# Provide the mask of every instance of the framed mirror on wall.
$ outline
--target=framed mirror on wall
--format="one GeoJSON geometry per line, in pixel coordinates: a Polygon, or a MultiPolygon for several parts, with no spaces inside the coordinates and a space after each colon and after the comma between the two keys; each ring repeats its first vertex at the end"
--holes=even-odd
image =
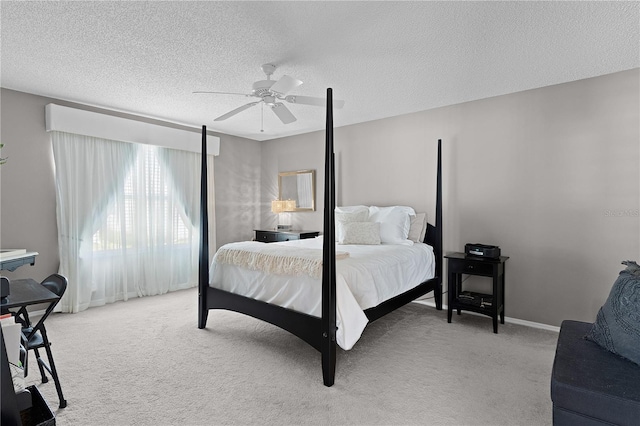
{"type": "Polygon", "coordinates": [[[279,172],[278,176],[279,196],[279,200],[291,200],[295,201],[295,208],[293,203],[286,203],[287,206],[285,211],[290,212],[311,211],[315,211],[315,170],[299,170],[301,171],[279,172]]]}

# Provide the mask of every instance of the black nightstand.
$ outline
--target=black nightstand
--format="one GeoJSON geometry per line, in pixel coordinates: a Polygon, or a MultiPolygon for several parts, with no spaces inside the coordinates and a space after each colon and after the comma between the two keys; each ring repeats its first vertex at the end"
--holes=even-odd
{"type": "Polygon", "coordinates": [[[510,257],[504,256],[494,259],[467,255],[463,253],[456,252],[446,254],[448,271],[448,322],[451,323],[452,312],[455,308],[459,316],[462,310],[467,310],[490,316],[493,320],[493,332],[498,333],[498,317],[500,317],[500,323],[504,325],[504,312],[505,262],[510,257]],[[492,277],[493,281],[492,294],[487,294],[462,291],[462,274],[492,277]]]}
{"type": "Polygon", "coordinates": [[[269,243],[274,242],[279,242],[311,238],[317,237],[320,233],[317,231],[297,231],[293,230],[289,231],[267,230],[255,230],[255,240],[261,242],[269,243]]]}

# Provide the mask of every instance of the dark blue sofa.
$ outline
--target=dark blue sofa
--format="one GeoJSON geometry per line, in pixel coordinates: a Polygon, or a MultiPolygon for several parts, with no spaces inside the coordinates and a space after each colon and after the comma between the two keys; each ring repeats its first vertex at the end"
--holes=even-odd
{"type": "Polygon", "coordinates": [[[551,397],[553,404],[553,422],[554,426],[573,425],[587,426],[608,424],[619,425],[640,425],[640,366],[606,350],[585,337],[590,331],[592,324],[584,322],[565,320],[561,325],[551,377],[551,397]]]}

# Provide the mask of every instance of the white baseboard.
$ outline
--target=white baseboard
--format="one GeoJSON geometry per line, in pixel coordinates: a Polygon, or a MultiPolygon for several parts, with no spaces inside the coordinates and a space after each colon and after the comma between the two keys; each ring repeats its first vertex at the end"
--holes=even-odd
{"type": "MultiPolygon", "coordinates": [[[[524,320],[505,316],[505,322],[541,329],[547,330],[555,332],[559,332],[560,327],[550,325],[541,323],[524,320]]],[[[435,307],[435,302],[431,299],[426,300],[415,300],[414,302],[426,305],[431,307],[435,307]]],[[[469,310],[464,312],[474,315],[486,316],[469,310]]],[[[443,304],[443,310],[447,310],[447,305],[443,304]]]]}

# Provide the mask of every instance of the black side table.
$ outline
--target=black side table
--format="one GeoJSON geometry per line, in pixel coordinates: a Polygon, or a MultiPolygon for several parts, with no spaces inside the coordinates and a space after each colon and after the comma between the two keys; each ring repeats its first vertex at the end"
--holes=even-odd
{"type": "Polygon", "coordinates": [[[505,262],[510,257],[504,256],[494,259],[468,255],[458,252],[446,254],[448,271],[448,323],[451,323],[453,309],[457,309],[457,314],[461,315],[461,310],[467,310],[490,316],[493,320],[493,332],[498,333],[498,315],[500,319],[500,323],[504,325],[504,312],[505,262]],[[479,293],[461,290],[462,274],[492,277],[493,281],[492,294],[479,293]]]}

